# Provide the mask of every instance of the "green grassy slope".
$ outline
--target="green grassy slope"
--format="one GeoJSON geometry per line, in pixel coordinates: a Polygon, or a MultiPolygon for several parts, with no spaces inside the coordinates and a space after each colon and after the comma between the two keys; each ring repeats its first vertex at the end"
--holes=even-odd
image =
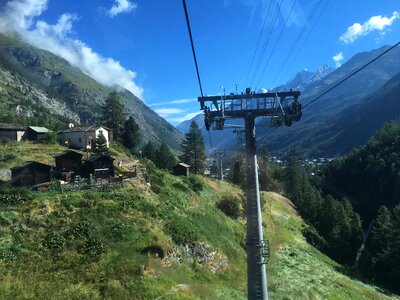
{"type": "MultiPolygon", "coordinates": [[[[139,182],[128,184],[122,189],[102,192],[30,193],[24,196],[25,201],[13,205],[1,203],[0,218],[0,299],[36,298],[41,299],[246,299],[246,275],[245,222],[243,215],[237,221],[229,218],[216,208],[216,203],[224,196],[244,199],[238,188],[227,183],[196,177],[187,178],[172,176],[149,165],[147,176],[151,183],[151,188],[139,182]],[[199,254],[193,260],[180,244],[193,242],[208,253],[207,263],[199,254]]],[[[268,268],[270,299],[350,299],[388,299],[374,288],[348,278],[339,272],[340,266],[306,243],[300,232],[305,225],[287,200],[276,194],[264,194],[263,216],[265,227],[265,235],[271,240],[272,256],[268,268]]],[[[34,147],[42,147],[42,151],[35,150],[44,161],[59,147],[28,144],[25,148],[32,152],[34,147]]],[[[114,154],[129,158],[118,147],[113,149],[114,154]]]]}

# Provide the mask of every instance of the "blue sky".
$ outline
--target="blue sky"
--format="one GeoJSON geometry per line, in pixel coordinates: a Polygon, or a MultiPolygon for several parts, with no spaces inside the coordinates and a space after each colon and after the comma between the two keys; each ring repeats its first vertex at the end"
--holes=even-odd
{"type": "MultiPolygon", "coordinates": [[[[270,88],[285,82],[297,72],[303,69],[314,70],[324,64],[339,66],[358,52],[371,50],[386,44],[393,44],[400,39],[400,1],[396,0],[251,0],[187,0],[188,7],[204,90],[207,95],[222,93],[221,86],[225,87],[227,93],[234,91],[236,82],[240,92],[247,86],[254,88],[270,88]],[[268,11],[267,17],[260,45],[264,44],[269,28],[271,33],[264,56],[259,60],[261,50],[257,52],[252,69],[248,70],[268,11]],[[304,33],[294,49],[292,56],[287,56],[299,34],[305,28],[304,33]],[[306,28],[306,22],[315,7],[315,13],[306,28]]],[[[196,101],[199,91],[181,0],[85,0],[77,1],[55,0],[0,0],[0,32],[20,34],[28,42],[62,56],[102,83],[110,85],[117,84],[129,89],[140,97],[152,108],[175,125],[200,111],[196,101]]]]}

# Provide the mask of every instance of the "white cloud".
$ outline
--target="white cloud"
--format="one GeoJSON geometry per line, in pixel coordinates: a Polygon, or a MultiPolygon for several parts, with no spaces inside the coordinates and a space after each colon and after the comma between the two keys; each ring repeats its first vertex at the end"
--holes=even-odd
{"type": "Polygon", "coordinates": [[[122,13],[128,13],[132,11],[137,8],[137,4],[127,0],[115,0],[115,2],[114,4],[108,12],[109,16],[112,17],[122,13]]]}
{"type": "Polygon", "coordinates": [[[366,35],[373,31],[377,30],[383,32],[385,28],[392,25],[395,20],[399,19],[399,12],[395,11],[390,18],[386,17],[387,16],[382,17],[381,15],[372,17],[362,25],[359,23],[355,23],[349,27],[345,33],[341,35],[339,39],[346,44],[352,43],[361,36],[366,35]]]}
{"type": "Polygon", "coordinates": [[[184,121],[189,120],[202,113],[203,112],[191,112],[193,113],[188,113],[183,116],[174,118],[167,118],[168,121],[172,123],[180,123],[184,121]]]}
{"type": "Polygon", "coordinates": [[[183,99],[173,100],[165,102],[161,102],[149,104],[149,106],[156,106],[169,105],[173,104],[178,105],[192,103],[197,102],[197,98],[187,98],[183,99]]]}
{"type": "Polygon", "coordinates": [[[34,19],[40,16],[47,8],[48,0],[12,0],[5,4],[0,11],[0,32],[7,34],[18,34],[28,43],[39,48],[47,50],[65,59],[73,65],[79,68],[85,73],[101,83],[111,87],[120,86],[130,91],[138,97],[143,99],[143,89],[135,83],[136,73],[123,67],[120,62],[113,59],[104,57],[97,53],[83,42],[72,38],[71,35],[73,24],[78,18],[75,14],[64,14],[60,16],[56,24],[52,25],[42,20],[38,20],[35,24],[34,19]]]}
{"type": "Polygon", "coordinates": [[[171,115],[179,114],[184,112],[186,111],[181,109],[175,108],[162,108],[164,109],[159,109],[155,110],[156,113],[160,115],[160,116],[165,118],[171,115]]]}
{"type": "Polygon", "coordinates": [[[341,63],[344,58],[344,56],[342,52],[341,52],[337,54],[332,57],[332,58],[334,61],[336,65],[336,69],[337,68],[341,66],[341,63]]]}

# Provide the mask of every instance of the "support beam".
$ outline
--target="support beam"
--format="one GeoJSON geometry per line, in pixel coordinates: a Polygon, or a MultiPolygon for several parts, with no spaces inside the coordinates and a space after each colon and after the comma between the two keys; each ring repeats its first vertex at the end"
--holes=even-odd
{"type": "Polygon", "coordinates": [[[271,126],[280,126],[284,124],[289,127],[294,122],[299,121],[302,115],[301,104],[298,100],[300,93],[299,91],[294,91],[271,93],[255,93],[246,88],[246,94],[242,94],[238,95],[233,93],[229,95],[205,97],[197,97],[205,114],[205,123],[206,129],[212,128],[218,130],[223,130],[225,125],[225,120],[236,118],[244,118],[245,122],[246,148],[247,198],[247,250],[248,300],[267,300],[268,298],[266,266],[265,265],[269,252],[265,246],[263,238],[261,215],[261,210],[256,152],[255,127],[255,117],[269,117],[275,122],[271,122],[271,126]]]}
{"type": "Polygon", "coordinates": [[[255,300],[268,300],[267,282],[267,278],[263,255],[263,238],[261,216],[261,209],[258,176],[258,170],[256,153],[255,132],[255,119],[252,115],[245,118],[246,144],[246,161],[247,183],[247,188],[246,192],[247,196],[247,261],[248,295],[248,299],[255,300]]]}

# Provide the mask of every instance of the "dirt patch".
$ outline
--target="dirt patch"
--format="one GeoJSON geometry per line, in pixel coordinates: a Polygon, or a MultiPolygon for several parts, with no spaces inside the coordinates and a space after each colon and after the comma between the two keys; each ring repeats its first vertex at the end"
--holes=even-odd
{"type": "Polygon", "coordinates": [[[214,181],[210,180],[206,180],[207,185],[214,191],[218,191],[219,190],[218,183],[214,181]]]}

